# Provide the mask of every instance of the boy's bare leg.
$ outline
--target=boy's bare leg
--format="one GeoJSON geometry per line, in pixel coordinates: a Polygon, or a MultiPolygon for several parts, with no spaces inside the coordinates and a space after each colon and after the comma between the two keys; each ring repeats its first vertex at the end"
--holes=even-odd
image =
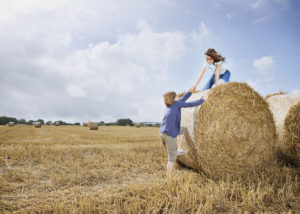
{"type": "Polygon", "coordinates": [[[174,164],[174,162],[168,162],[167,165],[167,178],[170,178],[171,175],[173,170],[174,164]]]}
{"type": "Polygon", "coordinates": [[[184,134],[180,134],[182,135],[178,135],[177,139],[178,141],[178,146],[177,150],[183,149],[182,148],[183,141],[184,137],[184,134]]]}

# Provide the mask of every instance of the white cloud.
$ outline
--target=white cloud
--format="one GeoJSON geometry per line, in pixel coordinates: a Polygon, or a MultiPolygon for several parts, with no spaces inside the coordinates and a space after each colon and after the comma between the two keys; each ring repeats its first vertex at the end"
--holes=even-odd
{"type": "Polygon", "coordinates": [[[266,2],[266,0],[257,0],[256,2],[250,5],[253,9],[257,9],[264,5],[266,2]]]}
{"type": "Polygon", "coordinates": [[[183,56],[186,50],[185,41],[187,37],[183,32],[156,32],[148,22],[144,21],[138,22],[137,33],[119,33],[115,41],[111,42],[107,41],[97,42],[80,49],[74,49],[72,45],[74,34],[72,35],[61,26],[42,26],[38,28],[26,28],[24,23],[19,20],[16,29],[22,27],[22,34],[14,34],[14,29],[0,36],[0,42],[3,48],[0,52],[1,60],[1,76],[6,77],[0,80],[1,99],[7,102],[0,104],[0,109],[3,114],[26,118],[39,117],[51,119],[63,119],[77,121],[83,121],[88,119],[101,120],[131,116],[133,119],[142,121],[150,119],[156,121],[160,120],[162,108],[156,103],[157,99],[148,96],[149,92],[168,71],[168,66],[183,56]],[[11,106],[19,106],[22,102],[22,109],[11,106]],[[151,110],[155,115],[148,116],[151,110]],[[5,71],[8,66],[10,72],[5,71]],[[73,105],[72,109],[66,108],[73,105]]]}
{"type": "Polygon", "coordinates": [[[68,85],[67,90],[68,94],[72,97],[79,98],[86,97],[87,95],[86,91],[82,88],[78,87],[80,86],[72,85],[68,85]]]}
{"type": "Polygon", "coordinates": [[[266,76],[267,76],[271,75],[274,70],[275,66],[275,62],[272,56],[264,56],[258,59],[256,59],[253,61],[253,65],[257,70],[258,72],[266,76]]]}
{"type": "Polygon", "coordinates": [[[207,26],[204,22],[201,22],[197,32],[195,32],[191,35],[192,39],[195,43],[199,43],[203,42],[207,40],[211,40],[213,36],[210,29],[207,26]]]}
{"type": "Polygon", "coordinates": [[[18,0],[12,0],[8,1],[1,1],[0,14],[0,21],[5,21],[14,19],[19,15],[26,15],[30,14],[34,12],[51,10],[62,7],[66,5],[68,1],[66,0],[53,0],[49,1],[31,0],[22,1],[18,0]]]}
{"type": "Polygon", "coordinates": [[[143,99],[137,100],[131,104],[136,110],[137,108],[137,114],[129,116],[133,118],[133,119],[140,122],[147,121],[155,121],[160,122],[162,118],[163,114],[163,110],[165,109],[165,106],[163,102],[163,97],[161,96],[157,97],[144,97],[143,99]]]}
{"type": "Polygon", "coordinates": [[[266,16],[261,16],[263,17],[260,17],[254,20],[253,22],[254,24],[258,24],[266,22],[268,19],[266,16]]]}

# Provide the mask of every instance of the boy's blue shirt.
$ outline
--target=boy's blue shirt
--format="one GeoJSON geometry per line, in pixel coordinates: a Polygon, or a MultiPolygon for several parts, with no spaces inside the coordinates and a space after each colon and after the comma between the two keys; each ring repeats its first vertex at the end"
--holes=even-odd
{"type": "Polygon", "coordinates": [[[174,102],[171,106],[167,107],[166,111],[161,124],[160,131],[162,133],[164,133],[171,137],[176,138],[178,135],[180,131],[181,115],[181,108],[183,108],[197,106],[203,103],[205,101],[202,99],[191,102],[185,102],[192,94],[191,92],[187,92],[182,98],[177,101],[174,102]]]}

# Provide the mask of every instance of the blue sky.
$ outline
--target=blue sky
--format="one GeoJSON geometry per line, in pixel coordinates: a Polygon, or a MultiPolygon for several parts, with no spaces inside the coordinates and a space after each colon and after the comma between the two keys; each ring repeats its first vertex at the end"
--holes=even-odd
{"type": "MultiPolygon", "coordinates": [[[[242,1],[226,0],[177,1],[165,0],[144,1],[140,0],[85,1],[75,0],[63,0],[43,1],[37,0],[1,1],[0,14],[0,76],[0,115],[13,116],[17,118],[55,120],[60,119],[71,122],[81,122],[90,120],[107,122],[126,117],[138,121],[160,121],[164,110],[162,95],[165,91],[173,90],[180,93],[194,84],[201,70],[205,49],[213,47],[226,57],[226,62],[232,74],[232,81],[246,82],[263,96],[280,91],[291,93],[300,93],[300,87],[298,80],[300,72],[297,64],[300,51],[299,38],[300,3],[296,0],[246,0],[242,1]]],[[[212,74],[206,73],[198,88],[201,89],[212,74]]]]}

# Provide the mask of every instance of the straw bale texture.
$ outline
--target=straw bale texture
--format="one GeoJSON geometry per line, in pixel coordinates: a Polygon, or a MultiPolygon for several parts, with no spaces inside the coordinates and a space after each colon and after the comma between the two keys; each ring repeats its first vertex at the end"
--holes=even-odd
{"type": "MultiPolygon", "coordinates": [[[[300,93],[295,93],[297,94],[292,94],[278,95],[270,97],[265,100],[268,102],[275,121],[276,128],[278,136],[278,150],[279,158],[285,159],[290,158],[286,156],[297,156],[299,161],[300,143],[300,103],[299,105],[300,99],[300,93]]],[[[292,159],[296,157],[290,157],[292,159]]]]}
{"type": "Polygon", "coordinates": [[[99,124],[96,122],[88,122],[88,126],[90,130],[98,130],[98,128],[99,124]]]}
{"type": "MultiPolygon", "coordinates": [[[[192,110],[189,114],[192,122],[183,121],[183,124],[194,124],[194,132],[189,131],[192,129],[187,125],[188,130],[187,137],[187,144],[193,151],[188,153],[194,165],[188,166],[202,171],[213,178],[220,178],[229,176],[234,177],[244,176],[249,173],[266,167],[273,163],[274,159],[276,138],[276,131],[272,115],[267,104],[261,96],[245,83],[240,83],[233,82],[222,84],[210,90],[208,99],[204,102],[200,108],[196,109],[197,117],[192,110]]],[[[183,108],[181,112],[190,111],[183,108]]],[[[200,95],[196,95],[198,99],[200,95]]]]}
{"type": "Polygon", "coordinates": [[[297,155],[298,161],[300,161],[300,100],[298,103],[292,106],[287,115],[285,119],[285,127],[286,139],[288,143],[288,145],[292,153],[297,155]]]}
{"type": "Polygon", "coordinates": [[[35,128],[41,128],[41,123],[39,122],[34,122],[33,125],[35,128]]]}
{"type": "Polygon", "coordinates": [[[298,94],[293,94],[277,95],[270,97],[265,100],[268,102],[269,106],[274,118],[275,123],[278,136],[278,139],[280,144],[284,144],[285,132],[285,120],[292,106],[296,105],[300,100],[300,93],[296,93],[298,94]]]}
{"type": "Polygon", "coordinates": [[[284,92],[281,91],[277,93],[273,93],[266,96],[265,99],[266,100],[271,97],[274,96],[279,95],[283,95],[288,93],[284,92]]]}

